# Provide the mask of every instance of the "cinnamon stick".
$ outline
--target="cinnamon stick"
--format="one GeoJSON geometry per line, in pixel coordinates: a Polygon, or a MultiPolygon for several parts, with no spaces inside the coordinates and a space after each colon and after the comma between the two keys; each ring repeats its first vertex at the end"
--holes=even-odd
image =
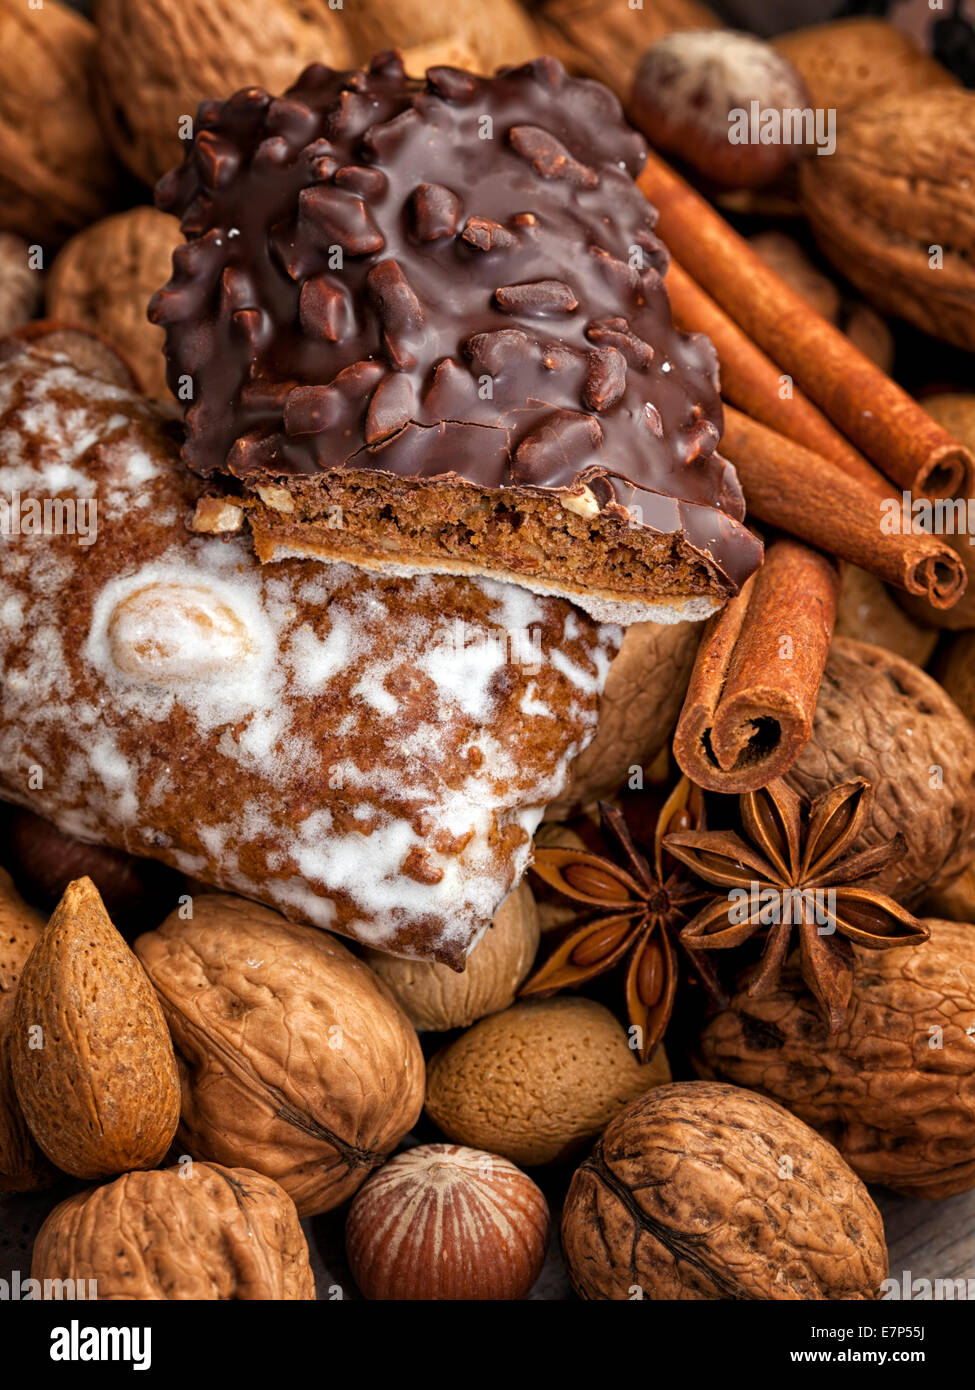
{"type": "Polygon", "coordinates": [[[883,477],[853,445],[841,434],[798,387],[793,386],[791,395],[782,398],[782,371],[672,258],[665,282],[677,326],[685,331],[707,334],[717,350],[721,371],[721,389],[723,397],[748,415],[827,458],[875,487],[883,477]]]}
{"type": "Polygon", "coordinates": [[[726,222],[717,211],[651,150],[638,184],[660,215],[656,230],[687,271],[775,363],[784,369],[845,435],[903,490],[938,498],[970,493],[975,482],[975,461],[969,451],[781,279],[726,222]]]}
{"type": "Polygon", "coordinates": [[[885,517],[896,504],[896,524],[900,527],[900,499],[886,499],[884,481],[870,483],[728,406],[720,451],[734,464],[744,490],[750,515],[853,563],[911,594],[922,596],[936,609],[949,609],[963,595],[968,577],[959,554],[944,538],[911,529],[890,530],[885,517]]]}
{"type": "Polygon", "coordinates": [[[838,568],[828,557],[792,539],[780,539],[767,548],[764,565],[706,625],[674,739],[674,755],[680,767],[691,780],[712,791],[735,794],[755,790],[788,771],[811,737],[817,696],[829,650],[836,613],[839,585],[838,568]]]}

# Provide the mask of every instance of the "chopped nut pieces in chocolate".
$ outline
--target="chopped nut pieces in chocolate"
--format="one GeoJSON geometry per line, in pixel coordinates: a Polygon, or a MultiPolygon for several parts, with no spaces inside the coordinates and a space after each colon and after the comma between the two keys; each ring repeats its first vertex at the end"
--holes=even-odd
{"type": "Polygon", "coordinates": [[[242,491],[262,561],[297,553],[400,573],[427,570],[486,573],[573,597],[598,618],[626,621],[706,616],[735,591],[760,562],[761,543],[741,525],[745,506],[733,469],[715,451],[722,427],[715,354],[707,339],[675,331],[663,280],[668,255],[653,233],[654,213],[633,184],[646,152],[608,90],[568,77],[557,61],[544,58],[486,79],[453,68],[431,68],[425,82],[407,78],[397,54],[383,54],[365,71],[341,72],[312,65],[282,99],[254,87],[200,106],[193,149],[156,189],[160,207],[180,213],[188,244],[176,251],[174,276],[152,301],[151,317],[166,328],[170,383],[193,380],[184,458],[193,470],[242,491]],[[279,507],[261,491],[268,482],[286,488],[291,506],[279,507]]]}

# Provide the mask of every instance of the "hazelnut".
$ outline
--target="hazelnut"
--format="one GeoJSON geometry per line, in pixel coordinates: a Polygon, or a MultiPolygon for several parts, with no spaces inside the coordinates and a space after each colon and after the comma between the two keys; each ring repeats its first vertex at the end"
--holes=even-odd
{"type": "Polygon", "coordinates": [[[625,1104],[649,1088],[669,1080],[669,1068],[662,1050],[644,1067],[628,1045],[625,1031],[606,1007],[581,997],[561,997],[538,1002],[524,1002],[480,1021],[429,1062],[426,1110],[433,1122],[452,1140],[502,1154],[518,1164],[531,1166],[565,1160],[593,1139],[625,1104]]]}
{"type": "Polygon", "coordinates": [[[442,964],[394,957],[369,948],[364,954],[370,966],[389,988],[418,1031],[441,1031],[468,1026],[478,1019],[504,1009],[513,1003],[517,990],[531,968],[540,938],[538,915],[531,890],[524,881],[512,891],[495,914],[492,923],[470,952],[463,972],[457,972],[442,964]]]}
{"type": "Polygon", "coordinates": [[[238,532],[242,527],[244,518],[243,507],[224,498],[205,496],[198,500],[189,528],[197,533],[208,534],[221,534],[238,532]]]}
{"type": "Polygon", "coordinates": [[[832,1145],[771,1100],[733,1086],[696,1082],[657,1087],[619,1114],[573,1177],[562,1217],[562,1245],[574,1287],[582,1298],[600,1300],[652,1299],[657,1300],[874,1300],[889,1268],[881,1218],[866,1189],[832,1145]]]}
{"type": "Polygon", "coordinates": [[[55,1208],[43,1223],[34,1246],[31,1274],[37,1280],[95,1281],[100,1300],[314,1300],[315,1289],[306,1242],[292,1201],[277,1184],[255,1172],[203,1163],[183,1163],[170,1169],[127,1173],[112,1183],[76,1194],[55,1208]]]}
{"type": "Polygon", "coordinates": [[[354,1279],[366,1298],[376,1300],[514,1300],[523,1298],[535,1283],[543,1263],[550,1217],[545,1197],[533,1181],[505,1158],[473,1149],[438,1143],[413,1148],[388,1161],[358,1192],[351,1205],[345,1233],[347,1255],[354,1279]]]}
{"type": "Polygon", "coordinates": [[[284,1186],[303,1216],[329,1210],[351,1195],[414,1125],[422,1105],[424,1062],[416,1034],[383,982],[327,932],[290,923],[270,910],[228,895],[209,894],[194,900],[192,919],[173,912],[158,930],[139,937],[134,947],[159,995],[175,1044],[182,1084],[182,1113],[178,1141],[192,1156],[264,1172],[284,1186]]]}
{"type": "Polygon", "coordinates": [[[630,99],[631,117],[653,146],[680,157],[703,176],[726,188],[760,188],[781,175],[800,153],[800,147],[781,139],[775,143],[732,143],[731,112],[751,113],[751,103],[758,101],[761,112],[806,109],[810,104],[804,83],[791,63],[759,38],[725,30],[702,30],[666,34],[645,53],[635,73],[630,99]]]}

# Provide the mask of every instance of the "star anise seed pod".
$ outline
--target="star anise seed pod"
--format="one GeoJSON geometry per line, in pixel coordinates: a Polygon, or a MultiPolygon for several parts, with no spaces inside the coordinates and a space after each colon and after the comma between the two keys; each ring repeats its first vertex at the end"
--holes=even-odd
{"type": "MultiPolygon", "coordinates": [[[[677,865],[664,876],[664,836],[671,830],[703,824],[703,793],[686,778],[682,778],[659,814],[656,826],[653,869],[635,844],[623,813],[605,802],[599,802],[602,835],[616,857],[605,857],[574,849],[538,848],[532,868],[548,885],[574,901],[594,909],[566,938],[521,989],[521,995],[548,996],[564,988],[579,986],[629,958],[624,989],[630,1024],[640,1030],[640,1061],[647,1062],[661,1040],[671,1016],[678,979],[676,955],[670,933],[686,920],[689,908],[707,894],[677,865]]],[[[724,997],[708,959],[690,949],[687,953],[712,996],[720,1004],[724,997]]]]}
{"type": "Polygon", "coordinates": [[[664,840],[668,851],[708,883],[730,891],[707,904],[683,929],[680,939],[699,950],[737,947],[764,926],[769,928],[759,968],[748,989],[752,997],[767,994],[775,987],[797,925],[802,973],[834,1032],[842,1027],[853,984],[854,955],[851,944],[876,949],[916,945],[930,936],[926,926],[888,896],[860,882],[873,877],[906,852],[906,842],[900,833],[886,843],[853,854],[852,848],[868,820],[873,793],[870,783],[860,778],[824,791],[808,806],[779,778],[760,790],[740,797],[741,816],[747,841],[734,832],[674,832],[664,840]]]}

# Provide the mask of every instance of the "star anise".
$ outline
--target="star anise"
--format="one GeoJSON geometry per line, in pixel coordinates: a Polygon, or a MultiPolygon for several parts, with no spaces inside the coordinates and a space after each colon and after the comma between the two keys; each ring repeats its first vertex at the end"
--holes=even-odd
{"type": "Polygon", "coordinates": [[[851,943],[876,950],[925,942],[930,934],[924,924],[888,896],[864,883],[902,856],[907,846],[900,832],[886,843],[854,853],[852,849],[868,820],[873,793],[870,783],[860,778],[829,789],[807,805],[779,778],[760,790],[740,797],[740,812],[747,841],[732,831],[671,833],[665,840],[666,849],[707,883],[729,890],[709,903],[682,929],[681,940],[699,950],[736,947],[764,927],[768,928],[761,961],[748,990],[753,997],[767,994],[775,987],[797,925],[802,975],[828,1020],[831,1032],[841,1029],[853,985],[854,955],[851,943]]]}
{"type": "MultiPolygon", "coordinates": [[[[547,884],[574,901],[595,909],[576,925],[539,970],[522,986],[521,995],[545,996],[587,982],[629,957],[625,986],[628,1018],[638,1032],[640,1061],[648,1061],[660,1041],[671,1017],[678,979],[675,947],[671,937],[687,919],[690,908],[707,894],[677,863],[665,862],[664,837],[674,829],[703,825],[703,793],[685,777],[680,781],[658,815],[655,832],[653,868],[637,846],[622,811],[604,802],[599,803],[601,830],[612,857],[565,848],[538,848],[532,868],[547,884]]],[[[687,950],[712,998],[724,1002],[716,974],[705,957],[687,950]]]]}

